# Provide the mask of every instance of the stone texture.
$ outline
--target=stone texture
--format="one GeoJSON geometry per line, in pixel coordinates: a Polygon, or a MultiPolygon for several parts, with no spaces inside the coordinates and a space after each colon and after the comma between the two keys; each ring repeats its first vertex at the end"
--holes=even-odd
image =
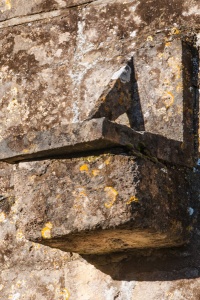
{"type": "Polygon", "coordinates": [[[132,124],[139,130],[141,129],[163,135],[169,138],[187,143],[191,143],[190,139],[192,135],[194,115],[194,109],[195,105],[198,100],[196,91],[198,84],[198,53],[196,48],[191,44],[180,39],[167,38],[165,43],[160,44],[160,39],[156,39],[150,36],[149,39],[143,47],[137,51],[134,57],[135,75],[135,88],[132,112],[132,124]]]}
{"type": "MultiPolygon", "coordinates": [[[[27,241],[23,233],[23,227],[20,209],[21,209],[21,201],[16,198],[9,211],[5,212],[1,206],[0,211],[5,213],[6,218],[2,219],[0,225],[1,231],[0,264],[1,267],[0,278],[1,299],[31,299],[74,300],[78,299],[85,300],[93,300],[93,298],[101,300],[111,300],[117,297],[121,300],[128,300],[132,299],[145,300],[156,300],[160,298],[168,300],[173,297],[178,300],[199,298],[199,240],[199,226],[197,222],[199,197],[199,173],[193,173],[192,180],[192,194],[194,203],[190,202],[190,204],[194,209],[194,213],[191,217],[195,231],[195,235],[188,247],[158,250],[149,250],[145,251],[140,249],[139,252],[120,253],[114,253],[109,255],[87,256],[82,257],[78,255],[65,252],[27,241]]],[[[1,194],[13,195],[14,188],[12,176],[13,176],[13,166],[1,162],[1,194]]]]}
{"type": "Polygon", "coordinates": [[[18,135],[11,135],[2,141],[0,143],[0,160],[1,160],[11,163],[27,160],[35,160],[39,158],[61,157],[63,156],[68,157],[71,155],[84,155],[88,152],[97,150],[102,151],[106,149],[109,151],[109,148],[122,146],[131,153],[140,156],[145,156],[154,161],[160,160],[165,161],[179,165],[192,166],[194,165],[194,160],[193,153],[188,152],[183,149],[182,145],[183,144],[177,141],[168,139],[160,135],[152,134],[148,132],[137,132],[126,126],[111,122],[105,118],[99,118],[90,120],[80,123],[71,124],[57,128],[54,128],[48,131],[38,132],[34,134],[18,135]]]}
{"type": "MultiPolygon", "coordinates": [[[[157,35],[153,34],[147,35],[143,32],[144,24],[141,18],[145,18],[141,4],[134,1],[120,2],[122,1],[95,1],[88,5],[59,11],[50,15],[41,15],[41,19],[25,19],[14,26],[5,23],[0,32],[1,65],[1,100],[0,104],[1,112],[0,135],[2,140],[10,135],[34,134],[38,131],[42,131],[94,117],[107,117],[113,121],[129,110],[129,121],[132,128],[141,129],[141,119],[144,123],[145,130],[160,134],[175,140],[183,141],[183,126],[192,130],[191,125],[193,96],[195,91],[191,91],[187,98],[192,100],[189,104],[188,113],[183,112],[184,93],[190,85],[190,77],[182,90],[182,77],[181,68],[189,67],[190,53],[190,47],[186,44],[182,45],[180,39],[184,39],[186,31],[174,27],[157,35]],[[120,69],[128,74],[128,81],[116,77],[120,69]],[[182,52],[188,52],[189,54],[182,58],[182,52]],[[126,67],[131,69],[130,75],[126,67]],[[155,57],[153,63],[151,56],[155,57]],[[137,112],[140,105],[141,111],[137,112]],[[135,82],[134,88],[131,82],[135,82]],[[137,114],[133,114],[136,108],[137,114]],[[135,64],[135,75],[133,72],[135,64]],[[123,18],[126,22],[122,23],[123,18]],[[163,72],[166,67],[167,71],[163,72]]],[[[168,5],[159,4],[159,9],[168,11],[168,5]]],[[[151,32],[152,19],[148,19],[151,32]]],[[[187,0],[180,8],[187,7],[187,0]]],[[[194,144],[190,137],[189,145],[194,144]]],[[[177,9],[173,2],[172,9],[177,9]]],[[[188,139],[192,134],[187,134],[188,139]]]]}
{"type": "Polygon", "coordinates": [[[35,14],[43,12],[48,12],[54,10],[64,9],[64,8],[77,6],[90,3],[97,0],[66,0],[68,1],[62,0],[43,0],[45,1],[39,0],[34,1],[16,0],[1,0],[0,5],[0,21],[13,18],[16,17],[21,17],[23,16],[35,14]]]}
{"type": "Polygon", "coordinates": [[[27,239],[67,251],[82,253],[102,253],[134,248],[159,247],[180,245],[186,242],[188,234],[186,229],[189,225],[188,212],[188,198],[187,194],[188,184],[184,169],[169,167],[143,159],[123,155],[106,155],[67,160],[58,160],[20,163],[15,174],[15,187],[16,196],[21,203],[21,219],[23,220],[27,239]]]}
{"type": "MultiPolygon", "coordinates": [[[[199,1],[194,0],[166,1],[157,0],[121,1],[98,1],[76,8],[65,9],[70,5],[83,4],[76,1],[2,1],[0,3],[0,19],[5,21],[1,22],[1,66],[1,119],[1,140],[11,134],[18,135],[47,130],[51,130],[55,123],[66,124],[72,120],[80,121],[86,118],[110,83],[114,73],[127,65],[138,49],[142,55],[142,48],[146,40],[153,46],[152,41],[159,40],[162,45],[176,37],[183,39],[195,35],[197,36],[197,45],[200,45],[199,20],[200,10],[199,1]],[[63,42],[63,52],[60,59],[55,58],[59,53],[58,39],[61,20],[71,28],[76,27],[71,38],[72,49],[68,50],[67,42],[63,42]],[[67,62],[65,67],[59,69],[59,63],[66,62],[67,56],[73,63],[72,89],[74,105],[71,116],[67,109],[71,110],[71,105],[66,93],[70,94],[68,87],[66,92],[60,87],[65,84],[62,74],[67,74],[71,64],[67,62]],[[22,52],[13,53],[12,44],[16,34],[18,39],[15,50],[22,46],[22,52]],[[41,74],[36,72],[42,62],[47,65],[41,74]],[[59,106],[61,97],[65,101],[64,110],[59,106]],[[58,118],[53,116],[54,102],[58,113],[58,118]],[[85,112],[77,111],[86,101],[85,112]],[[16,66],[16,71],[10,69],[9,62],[16,66]],[[56,61],[56,66],[48,61],[45,57],[56,61]],[[50,80],[47,74],[53,72],[54,79],[50,80]],[[83,96],[87,86],[91,92],[83,96]],[[51,97],[51,88],[57,93],[51,97]],[[79,86],[78,78],[83,85],[75,90],[79,86]],[[30,76],[33,86],[27,80],[30,76]],[[80,79],[77,75],[82,75],[85,79],[80,79]],[[41,27],[45,38],[41,36],[41,27]],[[41,90],[37,87],[41,81],[41,90]],[[56,82],[59,77],[59,86],[56,82]],[[77,16],[77,22],[73,16],[77,16]],[[71,22],[69,15],[73,18],[71,22]],[[17,101],[10,101],[17,98],[17,101]]],[[[141,300],[175,299],[180,300],[199,299],[200,250],[199,237],[200,233],[199,220],[199,166],[195,166],[193,175],[190,171],[190,189],[187,193],[190,199],[188,213],[191,223],[187,230],[194,233],[190,243],[185,247],[159,250],[141,250],[127,253],[81,257],[27,241],[22,233],[21,202],[14,198],[13,167],[0,162],[0,193],[2,201],[0,207],[0,263],[1,267],[0,280],[0,299],[7,299],[94,300],[130,300],[134,299],[141,300]]],[[[130,126],[125,114],[116,120],[130,126]]],[[[196,115],[191,129],[196,133],[197,120],[196,115]]],[[[180,123],[173,133],[180,138],[180,123]]],[[[163,130],[158,122],[153,130],[163,130]]],[[[188,118],[187,122],[191,120],[193,113],[187,112],[188,118]]],[[[195,138],[195,147],[198,148],[198,138],[195,138]]],[[[140,68],[135,60],[135,71],[140,68]]],[[[198,115],[198,102],[194,108],[198,115]]],[[[168,134],[173,134],[169,124],[168,134]]],[[[154,75],[149,72],[150,78],[154,79],[154,75]]],[[[148,126],[152,123],[146,119],[148,126]]],[[[188,133],[188,141],[192,140],[188,133]]],[[[158,105],[164,104],[161,100],[158,105]]],[[[70,80],[66,75],[66,81],[70,80]]]]}

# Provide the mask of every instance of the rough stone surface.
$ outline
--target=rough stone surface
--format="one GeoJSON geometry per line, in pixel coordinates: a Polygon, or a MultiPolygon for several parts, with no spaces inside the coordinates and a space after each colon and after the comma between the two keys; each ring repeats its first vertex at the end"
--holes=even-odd
{"type": "MultiPolygon", "coordinates": [[[[198,300],[199,296],[199,267],[200,263],[199,246],[198,205],[199,199],[199,177],[198,173],[194,173],[191,178],[193,183],[191,192],[193,196],[193,202],[189,203],[194,210],[192,217],[195,235],[188,246],[178,248],[158,250],[143,250],[132,252],[127,252],[95,256],[96,255],[82,257],[76,254],[68,253],[31,242],[27,241],[23,233],[23,229],[20,209],[21,203],[17,198],[12,202],[10,211],[6,210],[1,206],[0,209],[4,214],[3,219],[1,216],[1,233],[0,264],[1,268],[0,279],[1,299],[40,299],[44,300],[48,299],[57,300],[75,299],[91,300],[94,298],[101,300],[112,300],[117,297],[121,300],[125,300],[136,299],[140,300],[175,299],[193,299],[198,300]]],[[[13,195],[14,188],[13,173],[13,166],[1,163],[1,194],[5,196],[13,195]]]]}
{"type": "Polygon", "coordinates": [[[123,155],[108,155],[67,160],[58,160],[20,163],[15,175],[16,196],[21,203],[19,211],[23,211],[21,218],[23,220],[27,239],[38,242],[67,251],[82,253],[103,253],[135,248],[174,246],[182,244],[187,240],[187,229],[189,225],[188,212],[188,186],[186,174],[183,169],[166,167],[162,164],[156,163],[143,159],[123,155]],[[102,242],[98,243],[101,238],[102,242]]]}
{"type": "Polygon", "coordinates": [[[50,12],[48,11],[63,9],[69,7],[73,7],[85,4],[90,3],[98,0],[43,0],[45,1],[39,0],[34,1],[16,0],[1,0],[0,5],[0,21],[1,21],[14,18],[14,17],[18,17],[35,14],[45,12],[50,12]]]}
{"type": "MultiPolygon", "coordinates": [[[[199,146],[198,133],[198,102],[187,103],[189,111],[176,116],[177,106],[166,109],[165,103],[171,102],[166,97],[153,99],[147,94],[148,100],[157,105],[159,114],[150,107],[150,115],[158,121],[153,128],[153,123],[144,112],[145,104],[143,87],[145,80],[150,91],[157,81],[154,67],[141,77],[145,65],[139,63],[135,56],[142,57],[147,50],[146,60],[151,62],[150,53],[159,52],[156,45],[160,43],[160,54],[168,55],[165,45],[175,39],[175,44],[180,39],[190,42],[192,37],[196,37],[196,45],[200,47],[200,5],[198,0],[124,0],[112,0],[82,1],[0,0],[0,53],[1,57],[0,70],[1,89],[0,96],[1,140],[11,135],[35,134],[39,131],[50,130],[54,127],[84,120],[89,117],[94,108],[100,108],[98,101],[105,94],[109,96],[103,110],[107,107],[110,113],[109,101],[116,106],[121,101],[119,96],[114,103],[110,97],[109,88],[117,88],[118,84],[112,85],[112,77],[134,57],[135,77],[134,93],[139,88],[141,102],[137,102],[136,107],[140,113],[135,116],[131,107],[128,118],[125,112],[115,120],[141,131],[142,119],[147,127],[163,135],[183,139],[183,149],[193,157],[192,150],[184,143],[194,144],[196,152],[199,146]],[[185,128],[180,124],[175,125],[169,121],[173,114],[178,121],[183,119],[185,128]],[[165,109],[166,115],[161,115],[165,109]]],[[[23,234],[21,203],[16,196],[13,178],[13,166],[0,162],[0,298],[4,300],[10,299],[53,300],[115,300],[173,300],[199,300],[200,249],[199,202],[199,162],[193,169],[193,173],[189,172],[190,189],[187,193],[189,198],[188,217],[192,224],[187,229],[194,234],[188,245],[176,248],[157,250],[137,250],[132,252],[114,253],[107,255],[97,255],[83,256],[54,249],[28,241],[23,234]]],[[[194,91],[198,100],[198,92],[196,81],[192,83],[193,91],[184,89],[184,99],[190,99],[194,91]]],[[[162,85],[168,71],[158,81],[159,89],[163,91],[162,85]]],[[[174,86],[174,80],[170,81],[170,85],[165,87],[170,91],[174,86]]],[[[121,114],[130,104],[122,103],[121,114]]],[[[180,52],[175,57],[173,52],[171,56],[180,62],[180,52]]],[[[167,66],[167,61],[163,61],[163,66],[167,66]]],[[[139,99],[136,92],[134,100],[139,99]]],[[[155,56],[155,61],[159,63],[159,59],[155,56]]],[[[172,183],[179,186],[179,181],[172,183]]],[[[193,62],[198,66],[198,60],[193,62]]]]}
{"type": "MultiPolygon", "coordinates": [[[[0,32],[1,70],[1,100],[0,104],[1,116],[0,136],[2,140],[9,135],[25,134],[27,130],[31,134],[74,122],[78,122],[93,117],[107,117],[114,120],[129,109],[129,121],[134,128],[141,128],[141,120],[143,120],[147,131],[161,134],[169,138],[182,141],[184,133],[183,126],[191,128],[192,107],[192,91],[186,97],[191,99],[189,103],[188,112],[183,111],[185,90],[182,90],[182,86],[188,91],[190,80],[183,86],[183,75],[181,71],[186,61],[188,66],[188,57],[182,59],[183,50],[180,40],[187,36],[187,30],[175,26],[169,23],[172,28],[166,31],[162,31],[164,24],[155,27],[153,19],[145,19],[150,13],[143,11],[142,2],[127,1],[95,1],[85,6],[69,8],[49,17],[45,15],[39,19],[27,20],[9,27],[7,22],[0,32]],[[134,114],[131,109],[131,104],[134,109],[140,105],[140,116],[134,114]],[[150,35],[146,35],[144,21],[149,25],[150,35]],[[132,61],[134,57],[135,75],[126,68],[133,70],[132,61]],[[122,70],[122,78],[117,78],[118,70],[122,70]],[[160,34],[155,35],[156,29],[162,30],[160,34]],[[135,81],[135,86],[130,87],[130,82],[135,81]],[[152,64],[152,56],[156,58],[152,64]],[[125,20],[124,24],[120,20],[125,20]],[[167,67],[167,72],[163,71],[167,67]]],[[[171,16],[173,21],[176,14],[183,10],[182,18],[187,25],[192,14],[186,17],[188,1],[183,1],[178,12],[171,16]]],[[[169,9],[168,4],[163,4],[158,3],[158,10],[166,10],[165,15],[169,9]]],[[[175,2],[171,6],[172,12],[177,9],[175,2]]],[[[196,24],[193,18],[193,28],[196,24]]]]}
{"type": "Polygon", "coordinates": [[[11,135],[2,141],[0,143],[0,160],[12,163],[28,160],[35,160],[39,158],[61,157],[62,156],[68,157],[71,155],[79,156],[84,155],[88,152],[97,150],[102,151],[105,149],[109,150],[109,148],[122,146],[132,154],[143,155],[154,161],[160,160],[179,165],[192,166],[194,165],[194,160],[193,153],[190,148],[185,150],[182,143],[165,137],[160,135],[152,134],[148,132],[137,132],[129,127],[111,122],[105,118],[98,118],[79,123],[70,124],[42,132],[38,132],[34,134],[16,135],[11,135]]]}
{"type": "Polygon", "coordinates": [[[136,126],[138,130],[144,130],[160,134],[178,141],[183,141],[190,144],[191,135],[193,127],[194,111],[195,104],[198,100],[196,91],[198,79],[198,54],[196,48],[180,39],[166,38],[166,43],[160,43],[160,38],[149,37],[149,41],[140,49],[139,49],[134,57],[135,75],[136,79],[134,97],[132,112],[133,117],[130,116],[131,123],[136,126]]]}

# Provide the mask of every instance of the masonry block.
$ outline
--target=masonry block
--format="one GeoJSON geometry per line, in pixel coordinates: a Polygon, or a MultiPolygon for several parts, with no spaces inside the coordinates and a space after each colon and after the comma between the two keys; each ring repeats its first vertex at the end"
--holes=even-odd
{"type": "Polygon", "coordinates": [[[99,156],[92,156],[81,158],[54,160],[47,160],[35,162],[23,162],[16,166],[15,177],[15,186],[16,196],[20,204],[20,212],[26,236],[29,240],[66,251],[77,252],[83,254],[106,253],[116,251],[121,251],[134,248],[147,248],[176,246],[184,244],[188,237],[189,216],[188,209],[188,185],[185,168],[167,167],[160,163],[156,163],[147,159],[130,156],[123,152],[118,154],[103,154],[99,156]]]}
{"type": "MultiPolygon", "coordinates": [[[[199,98],[198,89],[198,65],[199,57],[197,49],[192,39],[182,38],[173,38],[170,36],[165,36],[165,42],[160,44],[159,37],[155,37],[149,36],[147,41],[144,46],[137,50],[134,57],[134,72],[135,76],[132,108],[129,112],[132,126],[137,130],[143,130],[165,136],[167,138],[182,142],[182,147],[194,155],[194,145],[197,141],[198,107],[199,98]]],[[[181,33],[177,30],[177,36],[181,33]]]]}
{"type": "Polygon", "coordinates": [[[181,143],[172,139],[168,139],[160,135],[153,134],[148,132],[138,132],[126,126],[112,122],[105,118],[99,118],[97,119],[93,119],[83,122],[71,124],[61,127],[42,132],[38,132],[31,136],[28,134],[17,136],[18,137],[10,135],[7,138],[0,142],[0,161],[5,161],[9,163],[16,163],[21,161],[34,160],[42,158],[64,157],[85,155],[89,152],[98,150],[101,151],[107,149],[108,152],[111,147],[123,147],[132,154],[144,155],[155,161],[159,160],[186,166],[191,166],[193,162],[191,154],[183,151],[181,143]]]}

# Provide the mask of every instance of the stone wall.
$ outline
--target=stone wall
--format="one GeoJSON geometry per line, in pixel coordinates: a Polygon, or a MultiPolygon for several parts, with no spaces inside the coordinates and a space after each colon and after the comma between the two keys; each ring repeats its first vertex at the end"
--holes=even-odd
{"type": "Polygon", "coordinates": [[[198,78],[200,35],[200,6],[197,0],[137,0],[90,0],[51,0],[47,1],[1,0],[0,5],[0,192],[0,299],[65,300],[119,300],[171,300],[200,299],[200,227],[198,211],[200,198],[199,169],[199,93],[198,78]]]}

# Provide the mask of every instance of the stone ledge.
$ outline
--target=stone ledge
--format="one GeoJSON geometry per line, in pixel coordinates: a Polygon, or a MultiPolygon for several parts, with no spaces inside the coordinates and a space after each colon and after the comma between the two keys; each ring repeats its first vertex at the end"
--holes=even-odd
{"type": "Polygon", "coordinates": [[[124,125],[114,123],[105,118],[99,118],[77,123],[71,124],[50,130],[29,135],[29,134],[24,135],[10,136],[0,142],[0,161],[4,161],[10,163],[15,163],[20,161],[33,160],[41,158],[47,158],[59,156],[66,156],[74,154],[120,146],[124,146],[135,154],[140,155],[142,154],[154,160],[158,159],[172,163],[189,166],[193,165],[192,153],[185,153],[183,145],[181,142],[175,141],[156,134],[152,134],[148,132],[137,132],[130,128],[124,125]]]}

